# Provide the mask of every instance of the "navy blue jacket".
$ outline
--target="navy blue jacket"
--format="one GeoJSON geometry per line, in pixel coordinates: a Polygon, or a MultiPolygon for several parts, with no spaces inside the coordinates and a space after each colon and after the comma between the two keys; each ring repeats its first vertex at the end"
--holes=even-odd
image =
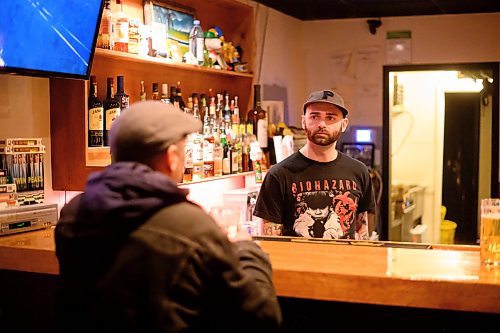
{"type": "Polygon", "coordinates": [[[56,251],[60,267],[60,289],[58,305],[58,319],[61,331],[68,332],[195,332],[200,331],[223,332],[259,332],[276,330],[281,320],[281,314],[271,279],[271,266],[267,255],[252,241],[230,243],[212,219],[199,207],[186,199],[187,190],[179,189],[171,179],[141,164],[120,162],[113,164],[104,170],[89,177],[84,194],[77,196],[62,209],[60,219],[56,227],[56,251]]]}

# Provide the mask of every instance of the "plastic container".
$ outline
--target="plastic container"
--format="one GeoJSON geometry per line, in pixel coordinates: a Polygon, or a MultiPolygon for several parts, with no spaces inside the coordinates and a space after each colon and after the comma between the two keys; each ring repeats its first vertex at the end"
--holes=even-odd
{"type": "Polygon", "coordinates": [[[422,243],[422,235],[426,233],[427,229],[427,227],[426,225],[418,224],[413,228],[409,230],[409,232],[411,236],[411,241],[415,243],[422,243]]]}
{"type": "Polygon", "coordinates": [[[440,231],[440,240],[442,244],[454,244],[455,233],[457,226],[458,225],[454,222],[449,220],[445,220],[441,222],[440,231]]]}

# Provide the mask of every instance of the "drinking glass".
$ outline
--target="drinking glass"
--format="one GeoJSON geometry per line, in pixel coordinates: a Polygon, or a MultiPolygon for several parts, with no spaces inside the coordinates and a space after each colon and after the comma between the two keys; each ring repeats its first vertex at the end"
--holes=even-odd
{"type": "Polygon", "coordinates": [[[500,199],[497,198],[481,199],[481,215],[480,252],[481,264],[486,266],[489,268],[498,268],[500,264],[500,199]]]}
{"type": "Polygon", "coordinates": [[[234,237],[238,230],[238,226],[240,219],[240,207],[236,206],[217,206],[210,209],[209,213],[212,217],[227,235],[230,239],[234,237]]]}

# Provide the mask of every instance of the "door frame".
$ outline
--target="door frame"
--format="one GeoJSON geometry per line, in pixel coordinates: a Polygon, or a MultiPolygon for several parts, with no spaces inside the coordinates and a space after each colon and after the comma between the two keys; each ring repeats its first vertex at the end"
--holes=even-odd
{"type": "Polygon", "coordinates": [[[379,233],[380,240],[388,240],[389,233],[390,195],[390,173],[391,163],[389,147],[390,134],[391,130],[389,126],[390,122],[389,87],[389,72],[419,71],[463,71],[467,70],[474,71],[491,71],[493,78],[492,115],[491,178],[491,197],[498,197],[500,180],[499,173],[499,78],[499,62],[487,62],[485,63],[468,63],[446,64],[429,64],[407,65],[389,65],[383,66],[383,123],[382,130],[383,134],[382,151],[382,173],[383,187],[380,211],[382,223],[381,222],[379,233]]]}

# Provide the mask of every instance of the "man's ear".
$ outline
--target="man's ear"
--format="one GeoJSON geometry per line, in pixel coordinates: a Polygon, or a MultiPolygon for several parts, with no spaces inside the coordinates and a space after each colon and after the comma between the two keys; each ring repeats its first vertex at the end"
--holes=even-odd
{"type": "Polygon", "coordinates": [[[301,117],[301,121],[302,129],[306,130],[305,129],[305,115],[304,113],[301,117]]]}
{"type": "Polygon", "coordinates": [[[167,159],[166,163],[169,169],[169,171],[177,170],[179,166],[179,147],[175,144],[171,144],[167,149],[165,156],[167,159]]]}
{"type": "Polygon", "coordinates": [[[345,132],[349,122],[349,119],[348,118],[344,118],[342,121],[341,128],[341,132],[343,133],[345,132]]]}

